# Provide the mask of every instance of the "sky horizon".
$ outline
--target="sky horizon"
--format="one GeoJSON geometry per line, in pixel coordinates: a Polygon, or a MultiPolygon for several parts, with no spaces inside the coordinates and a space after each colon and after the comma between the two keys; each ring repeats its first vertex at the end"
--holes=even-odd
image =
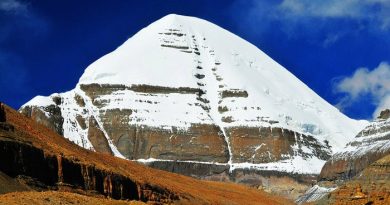
{"type": "Polygon", "coordinates": [[[253,0],[211,1],[188,1],[184,3],[178,0],[164,1],[98,1],[86,0],[81,2],[74,0],[65,1],[35,0],[0,0],[0,100],[16,109],[37,95],[46,95],[68,91],[74,88],[87,66],[104,55],[112,51],[141,29],[164,16],[172,13],[205,19],[237,35],[256,46],[288,70],[329,103],[336,106],[346,115],[355,119],[372,119],[382,109],[390,107],[390,1],[376,0],[327,1],[321,2],[306,0],[257,1],[253,0]]]}

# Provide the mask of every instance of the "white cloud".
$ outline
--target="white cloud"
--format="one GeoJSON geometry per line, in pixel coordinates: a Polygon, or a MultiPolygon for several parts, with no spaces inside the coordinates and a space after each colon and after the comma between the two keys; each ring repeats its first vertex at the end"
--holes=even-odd
{"type": "Polygon", "coordinates": [[[21,1],[13,0],[1,0],[0,3],[0,11],[13,12],[17,13],[26,12],[27,10],[27,5],[24,3],[19,2],[21,1]]]}
{"type": "Polygon", "coordinates": [[[257,0],[236,0],[231,6],[232,14],[231,18],[236,22],[238,27],[243,30],[253,29],[252,33],[261,39],[262,33],[275,29],[281,30],[290,38],[305,38],[308,42],[325,47],[329,47],[349,36],[353,36],[362,31],[369,31],[372,33],[381,35],[390,31],[390,0],[283,0],[279,1],[257,0]]]}
{"type": "Polygon", "coordinates": [[[324,18],[348,18],[356,20],[360,20],[365,21],[381,29],[390,29],[390,0],[329,0],[325,1],[315,0],[284,0],[278,6],[281,11],[291,18],[311,17],[324,18]]]}
{"type": "Polygon", "coordinates": [[[280,9],[285,11],[292,15],[301,16],[326,17],[332,17],[336,18],[341,17],[351,17],[355,18],[360,16],[364,7],[360,5],[358,0],[342,0],[344,1],[336,0],[323,1],[307,0],[284,0],[280,5],[280,9]]]}
{"type": "Polygon", "coordinates": [[[390,108],[390,65],[386,62],[382,62],[374,69],[370,71],[368,68],[361,68],[357,69],[353,75],[342,79],[336,84],[335,88],[337,92],[345,93],[347,95],[340,101],[339,106],[343,107],[347,107],[349,106],[363,97],[371,97],[373,103],[377,106],[375,112],[373,113],[373,117],[377,117],[380,111],[386,108],[390,108]]]}

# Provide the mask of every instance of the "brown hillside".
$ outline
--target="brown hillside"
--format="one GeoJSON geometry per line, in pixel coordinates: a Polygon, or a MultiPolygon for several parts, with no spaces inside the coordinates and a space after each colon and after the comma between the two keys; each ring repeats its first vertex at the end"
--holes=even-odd
{"type": "Polygon", "coordinates": [[[7,106],[0,104],[0,171],[13,178],[19,177],[23,183],[36,190],[64,190],[92,196],[104,196],[115,199],[138,200],[147,202],[185,204],[291,204],[291,202],[268,194],[258,190],[239,185],[228,183],[202,181],[176,174],[149,168],[133,162],[117,158],[107,154],[97,153],[83,149],[43,126],[36,123],[32,120],[23,116],[7,106]]]}
{"type": "Polygon", "coordinates": [[[102,198],[90,197],[74,193],[55,191],[46,191],[44,192],[16,192],[0,195],[0,205],[19,205],[23,204],[30,205],[99,205],[145,205],[145,203],[136,201],[131,201],[115,200],[102,198]]]}
{"type": "Polygon", "coordinates": [[[339,188],[332,192],[331,192],[329,196],[319,202],[318,204],[352,205],[359,205],[363,204],[372,205],[386,205],[390,204],[390,155],[388,155],[376,161],[370,165],[365,169],[357,176],[350,181],[347,182],[339,188]]]}

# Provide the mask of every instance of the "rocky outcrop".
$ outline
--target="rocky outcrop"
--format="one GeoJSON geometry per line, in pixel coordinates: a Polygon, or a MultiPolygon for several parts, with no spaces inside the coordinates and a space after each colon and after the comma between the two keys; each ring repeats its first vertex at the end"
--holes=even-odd
{"type": "Polygon", "coordinates": [[[113,199],[138,200],[154,204],[225,204],[230,201],[234,204],[255,204],[250,200],[266,202],[263,204],[288,204],[288,200],[278,199],[253,189],[231,184],[224,184],[212,182],[204,182],[191,178],[149,168],[130,161],[116,158],[110,155],[97,153],[83,149],[60,136],[49,129],[36,123],[1,104],[2,116],[6,116],[5,122],[0,122],[0,191],[8,192],[15,189],[5,189],[1,187],[11,183],[19,190],[21,189],[15,185],[20,185],[28,190],[45,191],[49,190],[58,191],[72,192],[93,197],[105,197],[113,199]]]}
{"type": "Polygon", "coordinates": [[[390,204],[390,155],[386,155],[386,156],[366,167],[359,175],[355,177],[350,181],[342,185],[334,191],[327,197],[318,202],[318,204],[335,204],[339,205],[344,204],[358,205],[363,204],[376,204],[381,205],[390,204]]]}
{"type": "Polygon", "coordinates": [[[111,132],[112,134],[114,143],[122,153],[125,153],[129,159],[146,159],[150,158],[172,160],[191,160],[208,162],[212,161],[217,162],[227,162],[229,158],[226,142],[224,140],[219,127],[212,125],[192,125],[186,132],[174,129],[170,130],[147,127],[148,126],[128,126],[126,130],[121,130],[121,132],[111,132]]]}
{"type": "Polygon", "coordinates": [[[152,162],[145,162],[145,164],[153,168],[185,175],[205,180],[232,182],[242,184],[262,190],[267,192],[272,193],[286,197],[286,198],[295,199],[305,193],[305,192],[312,184],[316,182],[317,175],[303,174],[295,174],[283,172],[258,170],[252,169],[238,169],[230,170],[230,166],[226,165],[207,163],[196,163],[172,161],[154,161],[152,162]]]}
{"type": "Polygon", "coordinates": [[[279,161],[289,159],[293,156],[300,156],[304,158],[308,158],[315,157],[324,160],[329,159],[331,152],[329,151],[329,147],[321,146],[315,138],[309,135],[300,134],[290,130],[277,127],[272,128],[270,127],[230,127],[226,132],[229,136],[232,149],[232,158],[234,162],[250,162],[255,164],[279,161]],[[307,147],[310,151],[302,150],[307,147]]]}
{"type": "MultiPolygon", "coordinates": [[[[92,164],[81,163],[75,158],[71,158],[60,155],[53,155],[47,154],[41,149],[37,148],[30,144],[13,140],[11,130],[6,130],[2,129],[0,139],[0,171],[12,178],[21,178],[28,187],[35,190],[60,190],[80,192],[86,194],[104,195],[111,198],[116,199],[151,201],[158,201],[162,203],[170,203],[178,199],[178,196],[163,188],[148,184],[141,184],[125,176],[99,168],[92,164]]],[[[3,122],[2,128],[6,122],[3,122]]]]}
{"type": "Polygon", "coordinates": [[[6,120],[6,114],[3,106],[1,102],[0,103],[0,122],[5,122],[6,120]]]}
{"type": "Polygon", "coordinates": [[[99,126],[94,117],[91,117],[89,120],[88,138],[89,140],[92,144],[94,148],[97,152],[107,153],[112,154],[112,152],[110,148],[107,140],[104,133],[103,132],[99,127],[99,126]]]}
{"type": "MultiPolygon", "coordinates": [[[[67,117],[64,124],[66,130],[76,130],[81,136],[86,134],[85,143],[76,142],[89,149],[88,142],[95,151],[114,154],[112,147],[116,148],[121,155],[130,160],[151,159],[158,159],[157,162],[147,164],[156,168],[202,179],[220,181],[230,181],[256,187],[288,197],[296,197],[304,192],[315,180],[315,175],[311,175],[321,168],[321,161],[328,159],[331,153],[331,148],[328,144],[320,142],[315,137],[276,126],[232,126],[222,129],[217,124],[205,123],[193,123],[184,128],[177,126],[158,127],[137,122],[143,119],[134,116],[144,111],[140,108],[129,106],[125,108],[112,108],[110,104],[114,102],[123,100],[121,95],[114,95],[115,92],[123,92],[127,90],[149,92],[136,94],[146,96],[159,94],[168,95],[183,93],[196,96],[198,91],[186,88],[175,89],[163,87],[143,86],[130,87],[117,85],[94,85],[83,85],[81,93],[72,94],[63,98],[66,104],[60,104],[64,111],[72,110],[72,113],[63,113],[67,117]],[[318,159],[317,163],[307,169],[300,168],[289,165],[294,158],[309,159],[318,159]],[[246,168],[232,168],[231,164],[250,163],[246,168]],[[287,168],[272,163],[285,161],[287,168]],[[300,180],[300,176],[310,175],[310,180],[300,180]],[[116,99],[108,101],[105,97],[120,96],[116,99]],[[294,189],[282,184],[287,181],[294,189]],[[67,108],[70,104],[82,106],[67,108]],[[293,172],[305,172],[297,175],[293,172]],[[267,183],[272,180],[278,183],[267,183]],[[261,164],[257,168],[256,164],[261,164]]],[[[144,100],[143,105],[158,108],[159,101],[152,101],[144,100]]],[[[227,92],[225,96],[235,95],[246,96],[245,92],[237,91],[231,93],[227,92]]],[[[43,109],[35,106],[25,106],[21,110],[27,109],[38,110],[43,109]]],[[[229,108],[221,107],[218,112],[229,113],[229,108]]]]}
{"type": "Polygon", "coordinates": [[[341,152],[336,153],[326,162],[319,176],[319,182],[315,185],[319,189],[310,189],[304,194],[298,198],[297,203],[301,204],[307,202],[314,202],[320,204],[388,204],[389,202],[387,190],[389,187],[390,171],[388,167],[390,152],[390,127],[389,110],[384,110],[376,120],[372,122],[356,136],[354,140],[347,144],[346,148],[341,152]]]}
{"type": "Polygon", "coordinates": [[[382,111],[381,110],[380,116],[379,114],[378,119],[382,119],[385,120],[390,118],[390,109],[386,109],[382,111]]]}
{"type": "Polygon", "coordinates": [[[61,108],[57,105],[61,105],[61,102],[59,97],[52,97],[52,100],[53,104],[46,106],[42,106],[42,107],[38,109],[33,107],[28,106],[21,110],[21,113],[33,119],[37,122],[44,125],[49,128],[53,130],[61,135],[63,135],[63,122],[64,120],[61,112],[61,108]]]}
{"type": "Polygon", "coordinates": [[[381,112],[380,116],[358,134],[352,142],[348,143],[346,148],[344,151],[337,153],[329,160],[326,163],[322,169],[320,176],[321,180],[328,180],[332,181],[337,180],[348,180],[355,176],[372,163],[381,158],[389,154],[390,154],[390,120],[388,117],[389,109],[381,112]]]}
{"type": "Polygon", "coordinates": [[[329,187],[329,184],[323,184],[319,183],[309,188],[305,193],[305,194],[300,195],[295,201],[298,205],[317,202],[326,196],[327,196],[338,187],[335,187],[337,186],[329,187]]]}
{"type": "MultiPolygon", "coordinates": [[[[103,99],[114,92],[128,90],[146,93],[139,93],[140,95],[169,94],[181,93],[198,95],[199,90],[187,88],[175,88],[142,85],[130,87],[122,85],[103,85],[93,84],[80,86],[87,97],[82,98],[80,94],[73,94],[68,98],[64,97],[67,104],[60,105],[65,110],[69,110],[66,106],[70,103],[79,104],[80,101],[84,102],[83,107],[71,109],[73,113],[63,113],[68,116],[73,114],[74,118],[66,118],[67,130],[79,130],[79,135],[87,133],[89,141],[94,150],[102,152],[112,153],[109,144],[109,139],[120,153],[128,159],[153,159],[226,163],[230,160],[234,163],[267,163],[285,160],[290,160],[296,157],[309,158],[317,158],[321,160],[329,159],[331,152],[331,148],[328,144],[319,142],[316,138],[310,135],[303,134],[279,127],[261,126],[254,127],[246,126],[232,126],[221,129],[219,125],[206,123],[190,123],[186,129],[179,126],[156,127],[149,125],[137,124],[138,118],[133,115],[143,111],[139,108],[119,108],[111,109],[109,103],[113,102],[103,99]],[[90,101],[92,105],[86,107],[90,101]]],[[[35,106],[25,106],[21,109],[21,113],[42,112],[42,108],[35,106]]],[[[51,121],[50,117],[43,120],[33,115],[27,115],[38,122],[51,121]]],[[[242,91],[232,91],[224,95],[244,95],[242,91]]],[[[146,101],[142,104],[154,106],[160,102],[146,101]]],[[[225,108],[221,107],[218,112],[225,112],[225,108]]],[[[51,116],[49,112],[42,116],[51,116]]],[[[124,100],[118,97],[118,101],[124,100]]]]}
{"type": "Polygon", "coordinates": [[[61,156],[55,156],[47,155],[41,150],[29,145],[11,141],[3,141],[3,138],[0,142],[0,153],[1,159],[0,170],[12,178],[23,176],[31,179],[27,184],[28,186],[38,190],[50,190],[55,189],[64,190],[68,190],[72,189],[90,193],[101,194],[116,199],[122,199],[152,201],[170,202],[178,198],[166,190],[160,189],[154,190],[154,187],[150,185],[141,185],[126,177],[99,169],[91,165],[80,163],[72,159],[65,158],[61,156]],[[40,184],[38,189],[35,184],[40,184]]]}
{"type": "Polygon", "coordinates": [[[390,153],[389,151],[383,153],[379,152],[373,153],[368,153],[362,156],[351,158],[337,159],[333,159],[333,161],[329,161],[326,163],[321,171],[320,180],[335,181],[343,181],[352,179],[355,176],[374,161],[379,159],[385,155],[390,153]]]}

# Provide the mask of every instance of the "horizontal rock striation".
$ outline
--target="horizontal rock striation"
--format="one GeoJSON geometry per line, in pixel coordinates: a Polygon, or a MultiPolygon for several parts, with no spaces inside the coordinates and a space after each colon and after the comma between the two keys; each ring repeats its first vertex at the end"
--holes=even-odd
{"type": "MultiPolygon", "coordinates": [[[[115,147],[121,155],[128,159],[154,159],[226,163],[230,162],[237,163],[267,163],[285,160],[290,160],[296,157],[306,158],[315,158],[321,160],[329,159],[331,152],[330,145],[320,142],[313,136],[296,132],[285,128],[274,126],[230,126],[221,128],[218,124],[213,123],[207,115],[201,120],[205,123],[187,123],[186,128],[179,126],[155,126],[142,123],[145,117],[139,113],[144,111],[141,107],[128,105],[124,108],[112,108],[116,101],[127,100],[120,93],[124,90],[133,88],[120,85],[103,85],[94,84],[90,85],[80,85],[83,93],[75,92],[68,93],[61,98],[67,103],[59,105],[64,112],[67,126],[64,126],[67,131],[72,131],[71,136],[88,135],[81,140],[82,146],[101,152],[114,153],[113,147],[115,147]],[[110,97],[110,95],[119,96],[114,99],[106,100],[105,96],[110,97]],[[75,104],[84,106],[74,106],[75,104]]],[[[196,96],[199,91],[183,88],[174,89],[165,87],[147,86],[142,85],[133,90],[143,90],[136,95],[152,96],[157,93],[162,93],[168,97],[170,92],[179,93],[189,93],[196,96]]],[[[152,116],[153,109],[160,109],[159,101],[134,99],[145,107],[152,107],[145,113],[152,116]]],[[[41,107],[28,105],[21,108],[21,113],[38,112],[43,112],[41,107]]],[[[52,120],[52,113],[46,113],[46,121],[33,115],[26,115],[40,123],[52,120]]],[[[229,111],[228,107],[219,107],[219,112],[229,111]]],[[[265,123],[277,123],[262,119],[265,123]]],[[[192,104],[196,107],[200,105],[192,104]]],[[[75,142],[79,144],[80,140],[75,142]]],[[[71,139],[71,137],[63,135],[71,139]]]]}
{"type": "MultiPolygon", "coordinates": [[[[353,138],[365,123],[349,119],[315,93],[287,70],[253,45],[231,33],[213,24],[200,19],[175,15],[168,15],[137,33],[114,51],[88,66],[73,90],[47,97],[37,96],[20,108],[20,112],[49,127],[70,140],[87,149],[112,154],[117,157],[134,160],[190,161],[199,164],[205,163],[229,166],[230,171],[241,168],[295,174],[319,174],[321,167],[334,151],[341,149],[349,139],[353,138]]],[[[178,168],[184,174],[191,175],[191,170],[178,168]]]]}
{"type": "Polygon", "coordinates": [[[329,147],[320,144],[313,136],[301,134],[287,129],[276,127],[229,127],[226,132],[229,136],[232,148],[233,162],[248,162],[256,164],[274,162],[289,159],[295,156],[306,158],[318,158],[322,160],[326,160],[330,158],[330,154],[329,147]]]}
{"type": "Polygon", "coordinates": [[[348,143],[345,151],[337,153],[329,160],[325,164],[321,172],[320,177],[323,180],[349,180],[355,176],[372,163],[381,158],[389,154],[390,154],[390,120],[386,114],[390,110],[384,110],[375,122],[373,122],[359,133],[352,142],[348,143]]]}
{"type": "Polygon", "coordinates": [[[344,184],[334,191],[329,194],[331,195],[320,200],[318,204],[333,204],[337,205],[346,204],[356,205],[365,204],[374,204],[383,205],[390,204],[390,155],[386,155],[386,156],[372,163],[363,170],[360,174],[344,184]]]}
{"type": "Polygon", "coordinates": [[[261,191],[246,187],[232,184],[202,181],[187,177],[146,167],[137,163],[117,158],[110,155],[86,150],[76,145],[44,126],[37,124],[32,120],[21,115],[10,108],[0,103],[0,143],[0,193],[12,191],[49,191],[72,192],[98,198],[105,197],[113,199],[138,200],[153,204],[259,204],[290,204],[290,201],[269,195],[261,191]],[[13,186],[4,188],[5,184],[13,186]]]}
{"type": "Polygon", "coordinates": [[[388,168],[388,160],[390,152],[390,121],[389,116],[390,110],[387,109],[381,112],[379,117],[360,132],[357,135],[352,141],[347,144],[346,148],[342,151],[334,154],[325,164],[321,171],[317,185],[321,190],[335,190],[329,193],[313,190],[309,190],[303,195],[298,198],[297,203],[301,203],[317,201],[318,204],[388,204],[390,200],[386,191],[389,187],[390,171],[388,168]]]}

